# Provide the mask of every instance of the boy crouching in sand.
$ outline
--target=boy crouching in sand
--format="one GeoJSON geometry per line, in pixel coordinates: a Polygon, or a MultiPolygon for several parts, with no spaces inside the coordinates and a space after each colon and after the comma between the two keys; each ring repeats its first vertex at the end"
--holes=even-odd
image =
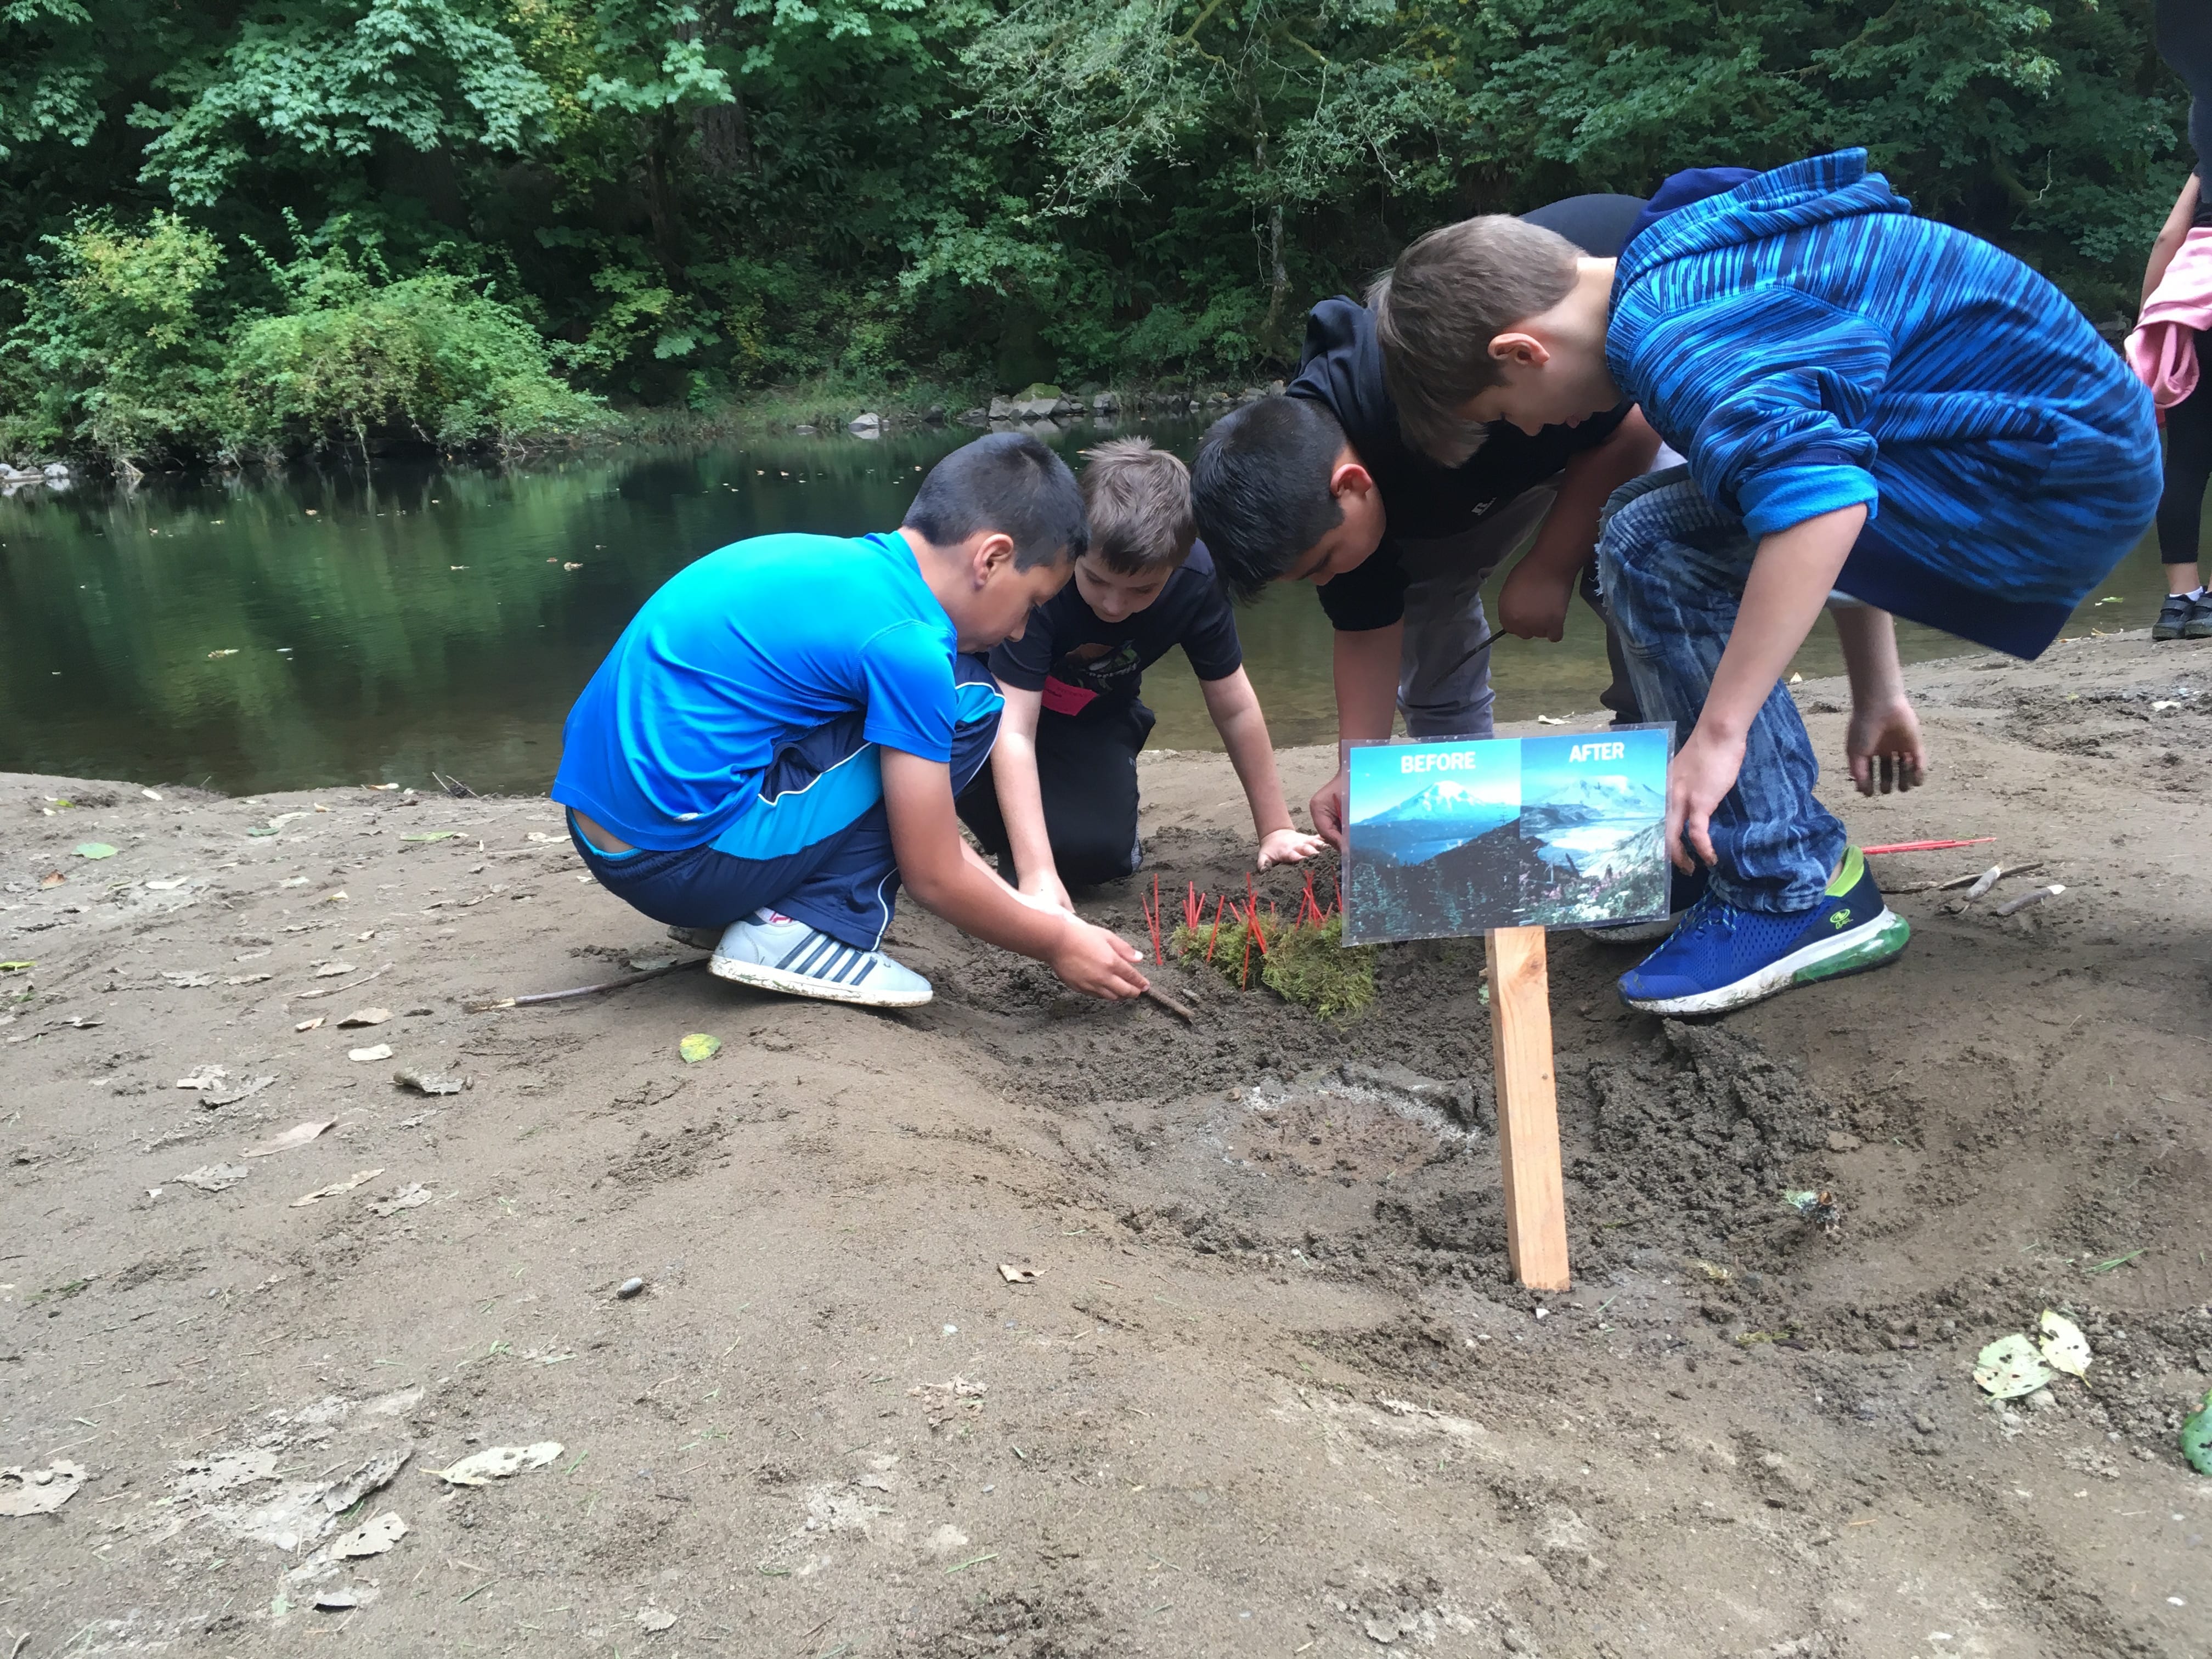
{"type": "MultiPolygon", "coordinates": [[[[1615,260],[1581,258],[1566,240],[1510,217],[1477,218],[1431,233],[1408,248],[1373,298],[1391,392],[1413,434],[1437,459],[1455,459],[1480,424],[1502,421],[1528,432],[1636,400],[1654,428],[1690,461],[1616,490],[1598,546],[1601,574],[1646,719],[1675,720],[1681,740],[1668,772],[1666,836],[1677,866],[1711,866],[1711,885],[1669,940],[1620,981],[1631,1006],[1670,1015],[1722,1012],[1796,984],[1872,967],[1897,957],[1910,933],[1813,789],[1819,771],[1798,712],[1778,681],[1832,591],[2023,658],[2035,658],[2151,522],[2160,492],[2160,452],[2148,394],[2070,301],[2024,264],[1962,232],[1921,218],[1851,149],[1771,170],[1710,169],[1674,176],[1655,195],[1615,260]]],[[[1854,742],[1917,768],[1917,724],[1893,685],[1881,708],[1856,711],[1854,742]]]]}
{"type": "Polygon", "coordinates": [[[1142,672],[1175,646],[1182,645],[1248,798],[1255,826],[1257,868],[1302,860],[1320,850],[1321,840],[1296,831],[1285,805],[1263,714],[1243,668],[1234,618],[1205,547],[1196,543],[1188,472],[1182,460],[1139,438],[1114,440],[1091,452],[1080,481],[1091,537],[1070,585],[1039,605],[1024,630],[994,648],[989,664],[1006,697],[999,745],[957,805],[983,848],[1012,864],[1022,893],[1067,908],[1066,884],[1091,885],[1133,873],[1140,860],[1136,761],[1156,718],[1139,697],[1142,672]]]}
{"type": "Polygon", "coordinates": [[[941,460],[925,479],[899,531],[849,539],[799,533],[757,537],[709,553],[674,576],[646,602],[585,689],[568,719],[553,799],[566,807],[577,848],[598,881],[644,914],[714,946],[713,974],[787,994],[878,1006],[913,1006],[930,1000],[930,984],[878,949],[902,881],[929,908],[976,937],[1047,963],[1070,987],[1106,998],[1132,997],[1145,988],[1133,948],[1112,933],[1016,894],[961,839],[952,800],[985,762],[999,725],[1001,696],[973,653],[1019,635],[1032,607],[1058,592],[1088,542],[1080,495],[1066,464],[1031,436],[1005,433],[978,439],[941,460]]]}

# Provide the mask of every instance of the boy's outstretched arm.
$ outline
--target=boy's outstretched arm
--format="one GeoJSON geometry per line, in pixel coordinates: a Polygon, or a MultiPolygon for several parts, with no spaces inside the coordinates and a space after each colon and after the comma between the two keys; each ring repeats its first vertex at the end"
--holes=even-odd
{"type": "Polygon", "coordinates": [[[1852,691],[1852,713],[1847,731],[1846,756],[1851,775],[1862,795],[1910,790],[1923,781],[1927,768],[1926,750],[1917,717],[1905,691],[1892,615],[1871,606],[1855,605],[1833,611],[1852,691]]]}
{"type": "Polygon", "coordinates": [[[880,750],[885,805],[900,875],[915,900],[969,934],[1045,963],[1071,988],[1111,1000],[1133,997],[1146,988],[1134,948],[1116,935],[1069,915],[1029,903],[996,876],[967,858],[956,819],[948,765],[887,747],[880,750]]]}
{"type": "Polygon", "coordinates": [[[1522,638],[1560,641],[1578,576],[1595,555],[1601,510],[1614,489],[1649,470],[1661,441],[1639,410],[1633,407],[1606,441],[1570,459],[1562,473],[1554,501],[1529,550],[1510,572],[1498,595],[1498,629],[1522,638]]]}
{"type": "Polygon", "coordinates": [[[1333,678],[1339,716],[1340,769],[1310,800],[1310,812],[1317,832],[1340,852],[1344,849],[1350,746],[1353,740],[1390,738],[1395,717],[1403,640],[1403,620],[1378,629],[1334,632],[1333,638],[1333,678]]]}
{"type": "Polygon", "coordinates": [[[1679,749],[1668,771],[1666,847],[1677,868],[1692,870],[1692,852],[1710,866],[1718,862],[1710,836],[1710,817],[1738,780],[1751,723],[1777,684],[1821,611],[1867,518],[1865,506],[1857,504],[1823,514],[1762,538],[1753,562],[1735,622],[1695,727],[1679,749]]]}
{"type": "Polygon", "coordinates": [[[1300,861],[1318,853],[1324,844],[1321,837],[1296,831],[1285,803],[1264,715],[1245,670],[1241,666],[1224,678],[1200,682],[1208,711],[1246,793],[1258,841],[1255,866],[1263,870],[1277,863],[1300,861]]]}
{"type": "Polygon", "coordinates": [[[1042,806],[1036,744],[1042,702],[1041,692],[1009,686],[1002,687],[1005,701],[991,762],[994,787],[1021,892],[1071,911],[1074,907],[1056,871],[1042,806]]]}

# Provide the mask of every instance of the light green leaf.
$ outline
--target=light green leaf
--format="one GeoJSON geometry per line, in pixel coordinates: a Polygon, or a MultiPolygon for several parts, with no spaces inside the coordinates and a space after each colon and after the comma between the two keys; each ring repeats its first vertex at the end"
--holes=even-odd
{"type": "Polygon", "coordinates": [[[2093,1359],[2093,1352],[2082,1332],[2074,1322],[2047,1309],[2041,1314],[2039,1349],[2043,1360],[2053,1368],[2077,1378],[2083,1376],[2093,1359]]]}
{"type": "Polygon", "coordinates": [[[93,860],[103,860],[115,856],[118,849],[112,846],[99,842],[87,842],[77,846],[74,850],[77,855],[93,860]]]}
{"type": "Polygon", "coordinates": [[[2180,1449],[2191,1466],[2200,1474],[2212,1476],[2212,1391],[2208,1391],[2199,1408],[2185,1419],[2179,1433],[2180,1449]]]}
{"type": "Polygon", "coordinates": [[[2033,1343],[2023,1334],[2014,1333],[1989,1344],[1980,1352],[1973,1374],[1975,1381],[1985,1392],[2002,1401],[2030,1395],[2049,1383],[2051,1373],[2044,1366],[2033,1343]]]}
{"type": "Polygon", "coordinates": [[[720,1038],[708,1034],[696,1033],[684,1036],[679,1042],[679,1054],[686,1064],[696,1064],[709,1059],[718,1053],[722,1045],[720,1038]]]}

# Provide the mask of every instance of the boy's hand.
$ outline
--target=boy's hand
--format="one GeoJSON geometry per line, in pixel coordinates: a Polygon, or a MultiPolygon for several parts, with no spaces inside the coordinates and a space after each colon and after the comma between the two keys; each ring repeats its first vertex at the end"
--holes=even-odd
{"type": "Polygon", "coordinates": [[[1687,873],[1694,869],[1692,853],[1710,866],[1718,863],[1708,830],[1711,815],[1737,781],[1745,753],[1744,739],[1714,737],[1701,722],[1674,757],[1668,775],[1665,847],[1675,867],[1687,873]]]}
{"type": "Polygon", "coordinates": [[[1141,994],[1148,982],[1135,965],[1140,958],[1136,950],[1116,934],[1069,915],[1060,940],[1050,954],[1049,965],[1061,981],[1073,989],[1109,1000],[1124,1000],[1141,994]]]}
{"type": "Polygon", "coordinates": [[[1855,702],[1846,736],[1846,752],[1851,776],[1862,795],[1909,790],[1925,781],[1927,754],[1917,716],[1907,699],[1899,692],[1894,701],[1869,707],[1855,702]]]}
{"type": "Polygon", "coordinates": [[[1285,828],[1268,832],[1261,841],[1255,860],[1256,869],[1265,870],[1275,865],[1298,862],[1319,854],[1326,844],[1321,837],[1285,828]]]}
{"type": "Polygon", "coordinates": [[[1542,638],[1555,642],[1561,640],[1576,582],[1576,572],[1558,573],[1544,568],[1533,560],[1523,558],[1507,576],[1498,597],[1498,625],[1499,631],[1526,639],[1542,638]]]}
{"type": "Polygon", "coordinates": [[[1016,890],[1023,896],[1053,908],[1072,913],[1074,908],[1071,898],[1054,870],[1048,869],[1033,872],[1020,880],[1016,890]]]}
{"type": "Polygon", "coordinates": [[[1343,823],[1348,795],[1348,769],[1343,768],[1311,798],[1309,805],[1310,816],[1320,836],[1341,854],[1346,844],[1343,823]]]}

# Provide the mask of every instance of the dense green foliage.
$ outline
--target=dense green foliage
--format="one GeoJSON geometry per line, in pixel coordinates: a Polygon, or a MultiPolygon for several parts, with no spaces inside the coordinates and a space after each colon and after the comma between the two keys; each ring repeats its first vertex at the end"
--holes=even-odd
{"type": "Polygon", "coordinates": [[[592,416],[568,387],[621,404],[711,406],[761,386],[825,380],[858,386],[1258,375],[1286,362],[1311,299],[1357,283],[1410,235],[1445,219],[1591,190],[1646,191],[1670,169],[1712,162],[1764,163],[1863,143],[1919,206],[2022,252],[2103,319],[2125,304],[2142,252],[2185,172],[2182,96],[2150,49],[2149,0],[0,0],[0,228],[22,278],[1,295],[0,443],[61,444],[143,457],[421,435],[451,443],[571,428],[592,416]]]}

